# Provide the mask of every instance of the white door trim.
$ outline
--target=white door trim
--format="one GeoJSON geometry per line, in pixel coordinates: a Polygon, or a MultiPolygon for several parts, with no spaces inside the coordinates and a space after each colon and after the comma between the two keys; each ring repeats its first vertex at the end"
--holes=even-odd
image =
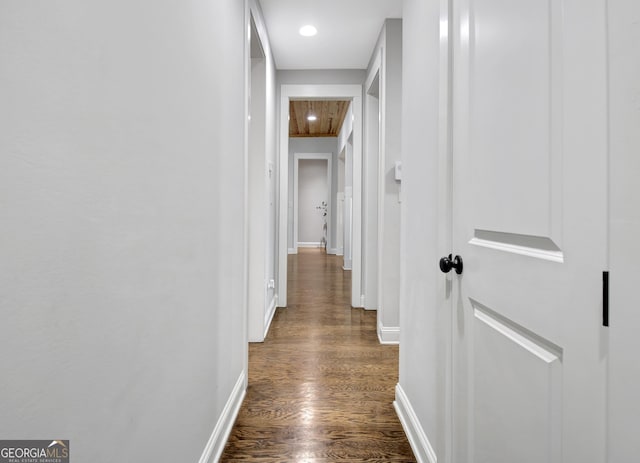
{"type": "Polygon", "coordinates": [[[353,246],[352,257],[352,284],[351,305],[360,307],[361,263],[361,193],[362,185],[361,180],[362,158],[362,86],[353,84],[343,85],[281,85],[280,112],[280,131],[279,144],[280,148],[279,165],[279,191],[278,264],[278,306],[283,307],[287,305],[287,268],[288,246],[287,240],[288,222],[288,194],[289,188],[288,181],[289,135],[288,130],[289,100],[293,98],[314,98],[318,99],[337,98],[351,99],[353,111],[353,246]]]}
{"type": "Polygon", "coordinates": [[[640,273],[640,246],[637,241],[640,230],[640,189],[637,183],[637,176],[640,166],[637,156],[640,146],[638,99],[630,96],[640,94],[640,59],[637,48],[640,32],[637,21],[640,16],[640,4],[635,0],[610,0],[607,5],[609,70],[609,167],[609,261],[606,270],[610,270],[609,295],[609,305],[611,312],[610,326],[606,328],[609,354],[608,377],[608,420],[607,433],[610,437],[607,462],[622,462],[635,460],[640,450],[640,441],[637,437],[637,419],[640,414],[640,402],[637,398],[637,391],[640,384],[640,366],[637,361],[637,355],[640,345],[637,334],[637,328],[640,324],[640,314],[637,309],[637,280],[640,273]]]}
{"type": "Polygon", "coordinates": [[[327,242],[326,247],[328,251],[333,245],[331,241],[331,221],[332,217],[331,204],[332,190],[331,192],[332,178],[332,153],[294,153],[293,196],[293,245],[294,253],[298,253],[298,180],[299,160],[327,160],[327,238],[327,242]]]}
{"type": "Polygon", "coordinates": [[[365,83],[364,118],[364,126],[363,185],[364,194],[363,201],[363,221],[365,225],[363,229],[363,274],[362,291],[365,309],[377,310],[377,319],[379,323],[383,319],[382,292],[382,244],[384,183],[381,178],[384,155],[384,74],[382,54],[382,49],[378,48],[365,83]],[[374,82],[377,88],[374,92],[374,82]],[[375,220],[371,217],[375,214],[375,220]]]}

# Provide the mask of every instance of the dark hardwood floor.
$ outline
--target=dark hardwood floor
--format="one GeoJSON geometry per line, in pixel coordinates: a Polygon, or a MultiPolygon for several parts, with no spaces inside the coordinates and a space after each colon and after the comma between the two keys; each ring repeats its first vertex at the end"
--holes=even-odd
{"type": "Polygon", "coordinates": [[[246,397],[220,461],[225,462],[290,462],[305,463],[328,462],[416,462],[392,404],[398,369],[398,346],[379,345],[376,333],[376,313],[352,308],[349,303],[350,273],[342,270],[340,257],[328,256],[317,249],[302,249],[299,255],[289,255],[289,277],[288,308],[277,310],[268,336],[264,343],[249,345],[249,384],[246,397]]]}

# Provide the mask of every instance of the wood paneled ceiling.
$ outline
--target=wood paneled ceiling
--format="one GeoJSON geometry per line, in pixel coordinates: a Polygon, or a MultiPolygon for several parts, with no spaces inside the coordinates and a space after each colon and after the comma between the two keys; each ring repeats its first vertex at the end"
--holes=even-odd
{"type": "Polygon", "coordinates": [[[291,100],[289,111],[289,136],[293,138],[298,137],[337,137],[342,126],[350,101],[336,100],[291,100]],[[308,118],[310,116],[315,116],[316,120],[311,122],[308,118]]]}

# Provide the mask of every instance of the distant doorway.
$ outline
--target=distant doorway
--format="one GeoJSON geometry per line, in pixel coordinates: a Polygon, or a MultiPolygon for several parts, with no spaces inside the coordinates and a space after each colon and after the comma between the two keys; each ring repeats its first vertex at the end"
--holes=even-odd
{"type": "Polygon", "coordinates": [[[301,99],[310,100],[328,99],[347,100],[351,102],[350,132],[352,152],[352,187],[351,213],[352,221],[351,227],[352,245],[352,272],[351,305],[355,307],[362,307],[361,286],[361,204],[362,178],[362,85],[348,84],[322,85],[287,85],[281,85],[280,100],[280,146],[279,171],[279,201],[277,301],[278,307],[287,307],[287,277],[289,245],[293,248],[294,242],[288,241],[294,230],[290,230],[290,216],[296,212],[289,194],[291,187],[289,179],[290,172],[289,149],[290,102],[301,99]]]}
{"type": "Polygon", "coordinates": [[[294,153],[294,198],[293,212],[294,252],[297,252],[299,247],[327,248],[327,242],[331,234],[330,226],[332,214],[330,197],[332,177],[331,153],[294,153]]]}

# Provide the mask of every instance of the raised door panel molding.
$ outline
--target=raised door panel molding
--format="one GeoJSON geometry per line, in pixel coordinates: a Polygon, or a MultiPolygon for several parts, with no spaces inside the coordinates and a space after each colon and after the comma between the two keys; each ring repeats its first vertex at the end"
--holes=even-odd
{"type": "Polygon", "coordinates": [[[471,399],[473,414],[469,417],[473,446],[473,454],[478,462],[561,463],[562,350],[523,328],[510,322],[473,300],[474,309],[472,367],[473,395],[471,399]]]}
{"type": "Polygon", "coordinates": [[[561,51],[561,1],[543,1],[507,2],[495,0],[473,1],[469,3],[472,11],[467,24],[469,40],[469,72],[472,85],[469,89],[470,127],[470,159],[474,173],[471,186],[475,205],[473,219],[474,229],[536,237],[547,237],[560,247],[560,211],[561,177],[555,173],[562,171],[561,147],[562,89],[559,58],[561,51]]]}

